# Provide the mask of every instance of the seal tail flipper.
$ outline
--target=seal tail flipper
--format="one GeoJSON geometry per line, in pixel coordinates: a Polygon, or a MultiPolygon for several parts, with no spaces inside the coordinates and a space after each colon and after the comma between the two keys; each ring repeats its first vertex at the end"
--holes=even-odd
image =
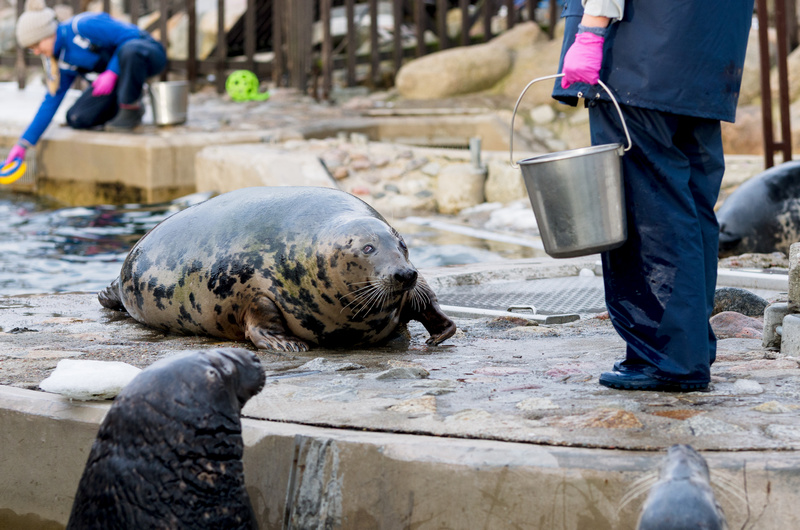
{"type": "Polygon", "coordinates": [[[444,314],[439,305],[435,293],[420,275],[417,280],[417,284],[413,289],[404,309],[401,322],[407,322],[412,319],[421,322],[431,336],[425,343],[429,345],[437,345],[449,338],[454,334],[457,328],[454,322],[444,314]]]}
{"type": "Polygon", "coordinates": [[[286,327],[285,322],[280,311],[273,301],[263,297],[253,303],[246,311],[242,320],[245,335],[257,348],[285,352],[302,352],[310,350],[308,344],[290,333],[286,327]]]}
{"type": "Polygon", "coordinates": [[[106,308],[115,310],[124,311],[126,310],[121,300],[119,278],[118,276],[108,287],[98,293],[98,299],[101,305],[106,308]]]}

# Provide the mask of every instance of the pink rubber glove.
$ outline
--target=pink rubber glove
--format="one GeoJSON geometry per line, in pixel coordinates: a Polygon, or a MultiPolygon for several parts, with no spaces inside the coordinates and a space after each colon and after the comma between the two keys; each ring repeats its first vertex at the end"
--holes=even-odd
{"type": "Polygon", "coordinates": [[[561,80],[561,87],[567,89],[572,83],[581,82],[588,83],[594,85],[599,81],[599,73],[602,63],[604,38],[589,32],[584,32],[576,35],[575,41],[570,47],[564,57],[562,72],[564,76],[561,80]]]}
{"type": "Polygon", "coordinates": [[[106,70],[98,75],[96,79],[92,83],[93,88],[92,93],[93,96],[104,96],[110,94],[113,90],[117,80],[118,76],[114,71],[106,70]]]}
{"type": "Polygon", "coordinates": [[[19,159],[24,161],[26,153],[26,148],[19,145],[14,145],[11,149],[9,154],[7,158],[4,163],[4,166],[9,164],[13,162],[14,160],[19,159]]]}

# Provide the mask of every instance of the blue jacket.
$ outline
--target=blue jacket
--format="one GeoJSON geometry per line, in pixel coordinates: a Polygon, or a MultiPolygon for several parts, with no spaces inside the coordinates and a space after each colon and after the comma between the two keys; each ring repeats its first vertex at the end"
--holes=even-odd
{"type": "MultiPolygon", "coordinates": [[[[678,114],[733,122],[740,88],[747,42],[753,14],[754,0],[626,0],[624,17],[619,22],[611,24],[605,39],[603,65],[599,76],[614,92],[620,104],[678,114]]],[[[559,68],[560,73],[564,55],[574,39],[583,11],[580,0],[568,0],[562,13],[566,19],[565,36],[559,68]]],[[[601,99],[609,99],[602,88],[579,83],[572,84],[568,89],[562,89],[557,78],[553,95],[558,100],[575,105],[579,90],[592,99],[598,92],[601,99]]]]}
{"type": "Polygon", "coordinates": [[[53,118],[66,93],[77,77],[90,72],[101,72],[107,69],[119,74],[119,60],[117,52],[119,46],[130,40],[150,37],[134,25],[114,19],[105,13],[82,13],[58,25],[53,55],[58,59],[60,74],[60,84],[55,94],[47,94],[32,122],[21,137],[20,143],[29,147],[35,145],[53,118]]]}

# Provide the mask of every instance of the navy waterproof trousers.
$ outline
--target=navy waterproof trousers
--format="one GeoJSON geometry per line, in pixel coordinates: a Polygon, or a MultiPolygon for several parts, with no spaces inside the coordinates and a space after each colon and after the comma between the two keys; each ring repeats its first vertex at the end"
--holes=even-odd
{"type": "MultiPolygon", "coordinates": [[[[645,371],[656,378],[684,383],[707,383],[710,379],[710,367],[716,357],[716,338],[709,323],[713,306],[717,272],[718,226],[713,208],[719,194],[724,168],[720,121],[684,116],[624,105],[622,109],[634,146],[622,158],[628,237],[623,246],[602,254],[606,302],[612,324],[627,344],[624,366],[645,371]]],[[[612,103],[598,100],[589,105],[592,144],[626,143],[619,116],[612,103]]]]}
{"type": "Polygon", "coordinates": [[[84,91],[67,113],[67,123],[71,128],[86,129],[101,125],[115,117],[121,104],[133,105],[140,102],[144,83],[147,79],[160,73],[166,65],[166,55],[162,44],[150,38],[143,38],[126,41],[118,48],[120,71],[114,90],[107,96],[93,96],[91,86],[84,91]]]}

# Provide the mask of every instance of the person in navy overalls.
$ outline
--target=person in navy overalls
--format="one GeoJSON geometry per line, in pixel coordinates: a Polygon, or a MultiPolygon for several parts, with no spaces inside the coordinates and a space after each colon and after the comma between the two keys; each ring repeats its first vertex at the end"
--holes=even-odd
{"type": "Polygon", "coordinates": [[[564,9],[566,26],[559,71],[565,76],[557,80],[552,97],[575,106],[580,94],[588,102],[592,145],[626,142],[620,118],[606,93],[597,83],[599,78],[616,94],[634,146],[622,158],[628,238],[621,247],[602,253],[605,295],[611,322],[626,344],[626,356],[599,377],[602,385],[619,389],[683,391],[707,389],[710,379],[710,367],[716,357],[716,338],[709,323],[715,295],[719,230],[714,210],[724,170],[720,120],[734,122],[748,36],[753,14],[753,0],[568,0],[564,9]]]}
{"type": "Polygon", "coordinates": [[[141,97],[145,80],[162,72],[166,64],[166,55],[163,45],[134,25],[117,20],[104,13],[83,13],[59,24],[54,11],[46,7],[44,0],[28,0],[25,10],[17,21],[16,34],[19,45],[29,49],[43,58],[48,92],[32,122],[12,149],[6,162],[24,158],[26,149],[35,145],[51,121],[69,88],[77,78],[97,73],[90,86],[67,112],[67,125],[77,129],[87,129],[105,125],[106,130],[129,131],[140,125],[143,112],[141,97]]]}

